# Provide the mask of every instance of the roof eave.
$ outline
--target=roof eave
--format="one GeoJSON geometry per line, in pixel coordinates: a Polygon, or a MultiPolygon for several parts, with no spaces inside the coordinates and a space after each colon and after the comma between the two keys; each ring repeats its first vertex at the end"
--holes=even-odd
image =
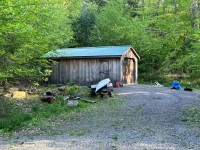
{"type": "Polygon", "coordinates": [[[46,57],[49,59],[67,59],[78,58],[76,59],[81,58],[119,58],[122,56],[120,55],[113,55],[109,56],[74,56],[60,57],[46,57]]]}
{"type": "Polygon", "coordinates": [[[130,48],[138,59],[140,59],[140,57],[136,51],[131,47],[130,48]]]}

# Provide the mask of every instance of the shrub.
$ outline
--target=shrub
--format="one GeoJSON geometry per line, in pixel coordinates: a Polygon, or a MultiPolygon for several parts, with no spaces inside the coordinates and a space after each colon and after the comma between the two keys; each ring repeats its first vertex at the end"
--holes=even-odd
{"type": "Polygon", "coordinates": [[[85,87],[81,87],[75,84],[74,85],[67,87],[66,88],[64,94],[66,95],[75,96],[88,97],[90,93],[90,89],[89,89],[85,87]]]}

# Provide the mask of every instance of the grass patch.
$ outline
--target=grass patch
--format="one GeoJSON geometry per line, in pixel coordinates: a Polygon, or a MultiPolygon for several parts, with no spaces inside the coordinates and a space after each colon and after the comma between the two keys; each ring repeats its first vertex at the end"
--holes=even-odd
{"type": "MultiPolygon", "coordinates": [[[[73,107],[67,106],[67,105],[63,99],[63,96],[61,96],[57,94],[55,102],[50,104],[41,102],[40,97],[36,97],[29,99],[22,100],[18,101],[4,98],[5,97],[0,97],[0,134],[3,133],[9,133],[15,131],[20,131],[22,128],[26,130],[32,129],[37,127],[42,133],[42,130],[46,131],[52,128],[56,131],[56,127],[59,122],[63,120],[69,119],[77,119],[77,114],[82,114],[79,112],[89,111],[97,108],[97,106],[100,102],[100,100],[96,104],[86,103],[82,101],[79,101],[79,103],[77,107],[73,107]],[[51,125],[53,124],[57,124],[55,126],[51,125]]],[[[78,85],[74,85],[71,87],[67,87],[64,92],[72,96],[79,94],[81,98],[85,98],[90,99],[89,94],[90,96],[90,90],[86,88],[77,86],[78,85]]],[[[70,134],[77,135],[82,135],[86,134],[85,131],[74,131],[76,132],[70,134]]],[[[108,101],[108,105],[112,104],[108,101]]],[[[96,100],[101,99],[97,97],[96,100]]]]}
{"type": "Polygon", "coordinates": [[[5,118],[9,116],[11,112],[11,111],[10,107],[14,105],[14,103],[13,103],[7,99],[3,97],[0,97],[0,118],[5,118]]]}
{"type": "Polygon", "coordinates": [[[115,135],[111,138],[115,141],[119,140],[118,139],[117,135],[115,135]]]}
{"type": "Polygon", "coordinates": [[[24,125],[24,124],[32,119],[31,115],[28,113],[24,111],[24,110],[17,106],[16,102],[13,102],[8,99],[4,98],[5,97],[0,97],[1,105],[0,125],[0,131],[2,132],[15,130],[19,128],[24,125]]]}
{"type": "Polygon", "coordinates": [[[200,127],[200,108],[184,108],[183,110],[182,108],[181,115],[181,119],[180,117],[181,121],[183,121],[189,123],[191,125],[198,125],[196,126],[200,127]]]}
{"type": "MultiPolygon", "coordinates": [[[[19,130],[23,128],[35,127],[39,124],[43,124],[47,120],[51,118],[55,118],[63,113],[68,114],[71,112],[77,112],[82,110],[85,109],[91,105],[87,104],[81,101],[77,107],[69,107],[65,105],[63,98],[63,96],[58,95],[55,102],[51,104],[41,102],[40,97],[38,96],[33,98],[21,100],[20,101],[16,100],[9,99],[1,96],[0,99],[0,133],[5,133],[19,130]]],[[[86,95],[88,93],[88,89],[84,89],[75,85],[67,89],[67,93],[72,95],[78,93],[80,93],[85,94],[84,97],[88,95],[86,95]]]]}

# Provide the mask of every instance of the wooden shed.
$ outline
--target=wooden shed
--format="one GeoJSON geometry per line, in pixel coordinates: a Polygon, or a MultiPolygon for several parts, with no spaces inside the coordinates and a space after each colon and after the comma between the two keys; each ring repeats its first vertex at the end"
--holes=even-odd
{"type": "Polygon", "coordinates": [[[110,78],[113,83],[117,82],[121,82],[127,84],[137,83],[138,75],[138,62],[139,56],[135,50],[129,45],[127,46],[113,46],[93,47],[73,48],[69,48],[59,49],[55,51],[48,52],[44,57],[50,58],[58,62],[57,65],[52,67],[52,73],[49,79],[50,83],[60,84],[64,84],[70,82],[77,83],[81,85],[89,85],[98,83],[101,79],[110,78]]]}

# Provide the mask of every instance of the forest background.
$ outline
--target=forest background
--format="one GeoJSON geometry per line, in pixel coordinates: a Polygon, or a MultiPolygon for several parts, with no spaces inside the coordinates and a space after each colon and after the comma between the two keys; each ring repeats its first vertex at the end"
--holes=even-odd
{"type": "Polygon", "coordinates": [[[41,82],[50,74],[50,70],[44,69],[53,64],[42,58],[45,53],[51,50],[55,50],[59,48],[74,47],[100,46],[121,45],[131,45],[137,51],[141,58],[139,62],[139,82],[153,82],[158,81],[162,83],[172,80],[180,80],[188,84],[200,85],[200,21],[200,4],[198,0],[25,0],[0,0],[0,78],[2,82],[17,80],[22,81],[41,82]]]}

